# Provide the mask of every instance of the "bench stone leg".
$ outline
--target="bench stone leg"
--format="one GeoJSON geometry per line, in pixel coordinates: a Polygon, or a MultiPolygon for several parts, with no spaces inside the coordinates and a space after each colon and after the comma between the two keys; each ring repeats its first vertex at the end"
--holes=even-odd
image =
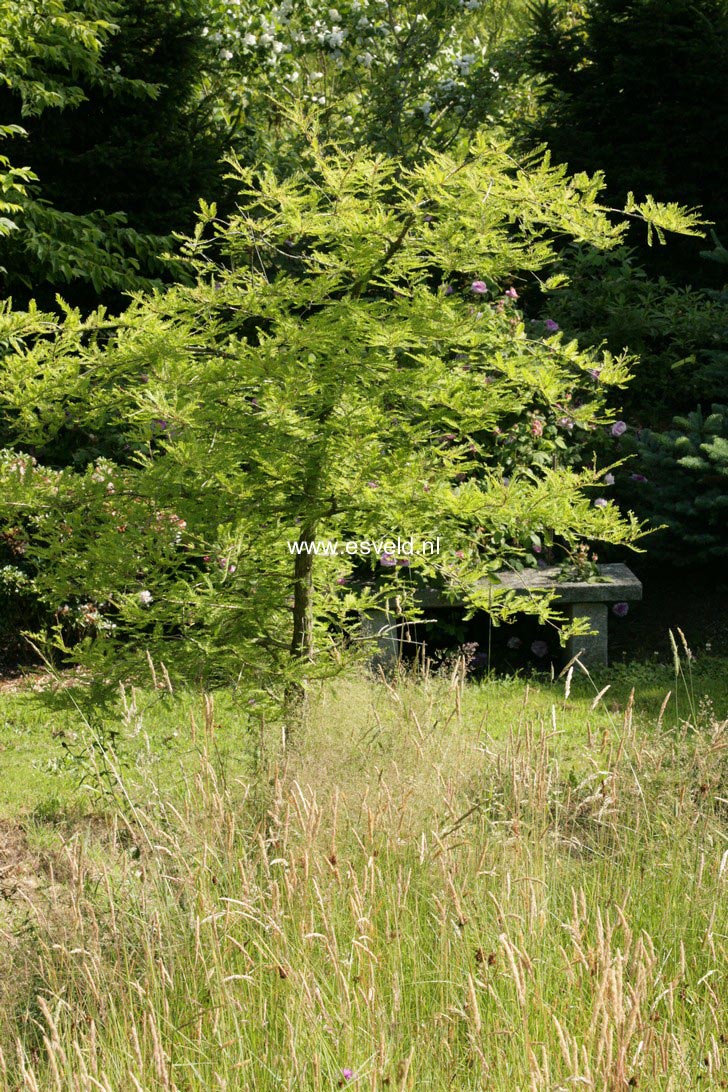
{"type": "Polygon", "coordinates": [[[567,643],[566,654],[568,660],[580,652],[580,660],[585,667],[608,667],[608,603],[574,603],[567,607],[570,620],[586,618],[593,633],[584,636],[570,638],[567,643]]]}
{"type": "Polygon", "coordinates": [[[392,671],[396,666],[400,657],[400,630],[397,626],[397,618],[385,610],[379,608],[361,614],[360,634],[363,638],[371,640],[374,651],[370,659],[370,666],[376,670],[380,665],[384,671],[392,671]]]}

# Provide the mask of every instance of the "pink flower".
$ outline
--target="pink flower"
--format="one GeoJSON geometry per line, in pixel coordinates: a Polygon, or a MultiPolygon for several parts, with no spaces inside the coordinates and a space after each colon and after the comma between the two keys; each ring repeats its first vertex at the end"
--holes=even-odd
{"type": "Polygon", "coordinates": [[[627,430],[627,426],[625,422],[621,420],[617,420],[611,427],[610,431],[612,436],[616,438],[621,437],[627,430]]]}
{"type": "Polygon", "coordinates": [[[610,486],[615,483],[615,477],[610,471],[604,475],[604,483],[610,486]]]}
{"type": "Polygon", "coordinates": [[[544,429],[543,423],[539,418],[534,418],[531,423],[530,428],[531,433],[535,437],[542,437],[544,429]]]}
{"type": "Polygon", "coordinates": [[[484,295],[488,293],[487,285],[483,281],[479,280],[475,280],[471,286],[471,291],[475,294],[480,295],[484,295]]]}
{"type": "Polygon", "coordinates": [[[555,320],[547,319],[544,322],[544,329],[550,333],[554,333],[560,330],[559,324],[554,321],[555,320]]]}
{"type": "Polygon", "coordinates": [[[354,1071],[350,1067],[346,1067],[341,1070],[342,1077],[344,1081],[350,1081],[354,1079],[355,1075],[354,1071]]]}
{"type": "Polygon", "coordinates": [[[396,560],[393,554],[385,552],[380,556],[379,560],[381,566],[386,567],[394,567],[396,564],[396,560]]]}
{"type": "Polygon", "coordinates": [[[443,291],[444,295],[448,296],[453,294],[454,290],[453,286],[448,284],[448,285],[443,286],[443,291]]]}
{"type": "Polygon", "coordinates": [[[594,500],[594,506],[600,508],[606,508],[608,504],[607,499],[601,497],[594,500]]]}
{"type": "Polygon", "coordinates": [[[617,602],[612,606],[612,611],[616,616],[620,617],[624,617],[628,614],[629,610],[629,604],[626,602],[617,602]]]}
{"type": "Polygon", "coordinates": [[[511,300],[515,300],[519,298],[519,295],[517,291],[514,287],[510,287],[505,291],[504,295],[511,300]]]}

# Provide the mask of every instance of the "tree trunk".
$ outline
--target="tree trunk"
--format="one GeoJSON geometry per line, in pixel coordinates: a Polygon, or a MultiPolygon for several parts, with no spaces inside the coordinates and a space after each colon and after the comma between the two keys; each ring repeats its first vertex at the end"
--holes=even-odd
{"type": "MultiPolygon", "coordinates": [[[[290,647],[290,654],[294,664],[294,670],[305,662],[312,662],[314,657],[313,624],[313,572],[314,554],[306,551],[305,545],[313,541],[314,527],[306,526],[301,532],[298,542],[301,552],[295,555],[294,576],[293,630],[290,647]]],[[[284,699],[284,722],[286,743],[306,725],[307,707],[306,679],[300,671],[287,683],[284,699]]]]}
{"type": "Polygon", "coordinates": [[[313,572],[314,554],[306,551],[305,547],[313,542],[315,527],[307,526],[302,529],[298,542],[301,552],[295,555],[294,568],[294,585],[293,630],[290,651],[292,657],[312,661],[314,653],[313,632],[313,572]]]}

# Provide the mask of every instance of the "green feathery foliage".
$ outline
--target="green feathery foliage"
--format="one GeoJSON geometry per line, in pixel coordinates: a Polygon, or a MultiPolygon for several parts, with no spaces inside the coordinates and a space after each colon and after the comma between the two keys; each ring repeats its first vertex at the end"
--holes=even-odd
{"type": "MultiPolygon", "coordinates": [[[[315,169],[281,181],[269,170],[233,166],[241,209],[225,221],[207,206],[185,254],[194,284],[139,297],[118,321],[69,313],[59,330],[29,338],[3,364],[1,404],[4,433],[15,437],[2,462],[2,518],[32,571],[40,599],[55,617],[55,642],[68,656],[100,666],[100,677],[112,677],[145,647],[188,676],[208,670],[283,678],[292,658],[335,667],[351,617],[379,594],[399,597],[404,610],[414,583],[436,579],[464,595],[507,562],[522,565],[540,539],[572,548],[584,540],[633,544],[639,535],[638,523],[595,494],[602,472],[581,465],[572,450],[601,422],[606,423],[605,391],[628,380],[628,360],[586,351],[541,324],[525,326],[513,284],[533,279],[547,285],[558,236],[609,248],[619,244],[627,227],[599,203],[601,181],[565,173],[536,157],[519,165],[508,147],[478,137],[464,160],[440,154],[401,174],[395,162],[363,152],[323,152],[313,128],[306,132],[315,169]],[[70,469],[43,458],[72,429],[119,437],[116,455],[70,469]],[[369,552],[313,554],[308,543],[373,542],[369,552]],[[414,553],[389,557],[386,539],[413,539],[414,553]],[[422,542],[440,539],[439,556],[420,552],[422,542]]],[[[471,600],[502,617],[524,608],[495,589],[471,600]]],[[[527,606],[546,618],[549,603],[535,599],[527,606]]],[[[693,231],[692,218],[670,213],[674,223],[693,231]]]]}

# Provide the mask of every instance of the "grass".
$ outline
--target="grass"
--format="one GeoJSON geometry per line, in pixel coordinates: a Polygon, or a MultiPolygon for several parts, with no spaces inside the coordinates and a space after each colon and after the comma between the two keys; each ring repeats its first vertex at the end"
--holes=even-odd
{"type": "MultiPolygon", "coordinates": [[[[503,738],[513,725],[550,719],[552,704],[558,709],[562,731],[561,749],[578,744],[588,723],[594,732],[602,731],[621,715],[634,689],[632,713],[636,723],[647,730],[657,721],[664,699],[670,694],[662,719],[663,725],[678,727],[686,720],[697,726],[728,714],[728,660],[704,655],[697,662],[688,660],[682,651],[678,672],[672,663],[650,662],[619,665],[586,679],[577,669],[571,679],[569,699],[564,702],[564,679],[551,680],[545,673],[529,677],[495,677],[465,688],[461,701],[461,722],[484,726],[494,738],[503,738]],[[608,685],[602,701],[592,708],[596,694],[608,685]]],[[[78,785],[87,768],[72,756],[85,751],[90,735],[72,708],[56,700],[49,690],[45,676],[31,676],[27,685],[0,692],[0,820],[36,813],[40,819],[95,809],[97,784],[95,776],[78,785]]],[[[139,785],[142,796],[151,777],[159,792],[175,794],[183,783],[184,775],[200,758],[191,721],[199,707],[199,695],[193,692],[169,693],[163,683],[153,689],[129,691],[118,707],[97,720],[94,728],[103,735],[116,734],[125,781],[132,791],[139,785]]],[[[243,694],[226,691],[215,696],[219,727],[215,742],[218,758],[232,775],[252,774],[251,743],[260,736],[257,714],[243,694]]],[[[374,688],[361,700],[349,701],[347,688],[334,686],[327,699],[331,716],[350,725],[354,716],[362,731],[368,730],[383,700],[384,688],[374,688]]]]}
{"type": "MultiPolygon", "coordinates": [[[[728,736],[725,675],[717,661],[689,666],[680,650],[677,677],[682,707],[674,708],[675,674],[671,668],[618,669],[605,682],[504,680],[464,685],[461,676],[381,682],[346,676],[314,696],[309,731],[284,753],[275,725],[257,734],[245,699],[136,693],[119,716],[126,758],[113,797],[79,797],[72,769],[34,770],[22,805],[14,778],[4,792],[0,879],[7,896],[0,911],[7,976],[0,999],[0,1089],[85,1090],[331,1089],[345,1086],[371,1090],[672,1089],[725,1087],[728,1056],[728,736]]],[[[53,735],[30,694],[3,699],[16,755],[30,754],[53,735]]]]}

